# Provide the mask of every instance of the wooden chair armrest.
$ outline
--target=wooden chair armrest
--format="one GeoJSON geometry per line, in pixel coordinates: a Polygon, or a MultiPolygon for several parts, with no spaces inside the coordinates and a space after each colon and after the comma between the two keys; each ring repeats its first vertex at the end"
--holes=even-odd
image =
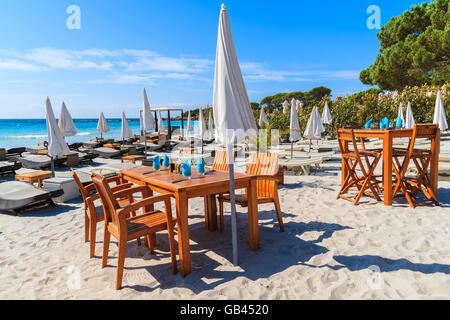
{"type": "Polygon", "coordinates": [[[107,183],[110,184],[114,182],[117,184],[115,185],[120,185],[122,181],[120,176],[112,176],[114,177],[110,177],[106,179],[107,183]]]}
{"type": "Polygon", "coordinates": [[[133,187],[133,183],[123,183],[125,184],[121,184],[111,188],[111,190],[114,194],[115,193],[122,190],[128,189],[133,187]]]}
{"type": "Polygon", "coordinates": [[[94,190],[96,190],[95,185],[92,183],[84,187],[85,189],[88,193],[94,190]]]}
{"type": "Polygon", "coordinates": [[[93,205],[94,201],[95,201],[99,199],[100,199],[100,197],[98,193],[97,193],[93,194],[93,195],[86,198],[86,201],[89,206],[89,203],[92,203],[93,205]]]}
{"type": "Polygon", "coordinates": [[[162,194],[154,196],[153,196],[142,199],[131,204],[130,205],[118,210],[117,213],[121,219],[126,218],[129,213],[134,212],[140,209],[141,208],[151,205],[157,202],[165,202],[166,212],[171,212],[171,210],[168,210],[168,206],[170,206],[171,197],[167,194],[162,194]]]}
{"type": "Polygon", "coordinates": [[[113,196],[117,199],[120,198],[124,198],[134,194],[137,193],[141,192],[143,197],[145,197],[151,189],[147,186],[135,186],[137,187],[133,187],[115,192],[113,192],[113,196]]]}

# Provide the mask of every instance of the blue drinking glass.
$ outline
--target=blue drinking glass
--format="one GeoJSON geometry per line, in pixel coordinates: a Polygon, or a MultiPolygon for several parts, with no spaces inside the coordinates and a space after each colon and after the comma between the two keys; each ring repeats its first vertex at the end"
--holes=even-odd
{"type": "Polygon", "coordinates": [[[160,169],[160,165],[161,161],[159,156],[156,156],[153,160],[153,168],[157,171],[161,170],[160,169]]]}
{"type": "Polygon", "coordinates": [[[200,175],[204,175],[205,169],[205,163],[203,158],[199,157],[197,160],[197,171],[200,175]]]}
{"type": "Polygon", "coordinates": [[[182,164],[182,175],[189,178],[190,180],[191,178],[191,164],[188,162],[186,162],[182,164]]]}

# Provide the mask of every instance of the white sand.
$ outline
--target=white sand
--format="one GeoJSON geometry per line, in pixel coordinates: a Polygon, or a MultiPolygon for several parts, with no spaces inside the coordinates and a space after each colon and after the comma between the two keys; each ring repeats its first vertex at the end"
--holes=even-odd
{"type": "MultiPolygon", "coordinates": [[[[450,299],[450,181],[440,181],[439,188],[440,207],[409,208],[405,201],[396,200],[394,206],[388,207],[365,196],[358,207],[344,200],[335,200],[340,184],[340,161],[333,161],[325,164],[316,176],[285,176],[286,185],[280,187],[280,196],[286,232],[279,232],[273,205],[260,205],[260,251],[249,251],[246,214],[240,214],[238,221],[240,267],[231,265],[231,225],[229,205],[225,205],[225,229],[223,233],[204,230],[203,199],[189,201],[192,273],[185,278],[172,274],[166,232],[157,235],[158,247],[154,255],[134,242],[128,243],[123,286],[121,291],[114,290],[117,264],[117,241],[112,242],[108,267],[101,269],[101,255],[103,236],[102,224],[99,224],[95,258],[89,260],[89,243],[84,243],[84,220],[81,200],[51,208],[30,212],[19,216],[0,214],[0,299],[434,299],[450,299]]],[[[246,212],[238,207],[239,212],[246,212]]]]}

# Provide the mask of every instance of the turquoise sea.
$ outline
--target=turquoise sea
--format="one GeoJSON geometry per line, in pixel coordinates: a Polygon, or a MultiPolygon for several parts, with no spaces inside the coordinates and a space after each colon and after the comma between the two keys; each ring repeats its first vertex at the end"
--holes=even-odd
{"type": "MultiPolygon", "coordinates": [[[[0,148],[7,148],[34,146],[39,142],[47,140],[46,119],[0,119],[0,148]]],[[[76,136],[65,138],[68,143],[88,141],[91,138],[100,137],[100,133],[97,130],[98,119],[73,119],[78,132],[76,136]]],[[[102,136],[108,138],[121,139],[121,119],[107,119],[111,131],[102,136]]],[[[140,134],[140,124],[139,119],[128,119],[129,126],[134,134],[140,134]]],[[[181,126],[181,121],[171,120],[172,126],[181,126]]],[[[197,126],[197,121],[192,121],[195,132],[197,126]]],[[[163,121],[167,129],[168,124],[167,121],[163,121]]],[[[187,122],[185,119],[184,126],[186,128],[187,122]]]]}

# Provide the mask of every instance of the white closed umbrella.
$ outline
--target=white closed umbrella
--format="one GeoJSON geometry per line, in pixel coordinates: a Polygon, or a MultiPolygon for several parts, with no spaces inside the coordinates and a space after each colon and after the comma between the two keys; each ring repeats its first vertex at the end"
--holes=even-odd
{"type": "Polygon", "coordinates": [[[132,138],[133,134],[130,128],[124,112],[122,112],[122,120],[121,133],[123,142],[125,142],[125,138],[126,139],[132,138]]]}
{"type": "Polygon", "coordinates": [[[202,140],[204,138],[207,132],[206,129],[206,125],[204,120],[202,108],[200,106],[199,111],[199,134],[202,140]]]}
{"type": "Polygon", "coordinates": [[[158,133],[161,133],[165,131],[166,130],[164,124],[163,119],[161,115],[160,111],[158,111],[158,133]]]}
{"type": "Polygon", "coordinates": [[[407,129],[411,129],[415,123],[415,122],[410,102],[408,102],[406,114],[405,125],[404,127],[407,129]]]}
{"type": "Polygon", "coordinates": [[[446,130],[448,127],[444,105],[441,92],[440,89],[437,94],[434,113],[433,122],[434,124],[438,124],[439,125],[439,129],[442,131],[446,130]]]}
{"type": "Polygon", "coordinates": [[[234,180],[234,167],[233,144],[242,140],[250,136],[255,136],[257,132],[257,128],[240,68],[235,49],[230,28],[228,14],[223,3],[220,14],[217,45],[213,101],[213,108],[215,124],[215,134],[217,143],[227,143],[230,181],[230,199],[232,215],[232,229],[233,265],[238,265],[237,244],[236,207],[235,203],[234,180]]]}
{"type": "Polygon", "coordinates": [[[150,131],[154,130],[156,125],[153,116],[148,99],[148,98],[145,87],[143,90],[143,103],[142,124],[142,129],[144,133],[145,157],[146,155],[147,157],[147,131],[150,131]]]}
{"type": "Polygon", "coordinates": [[[101,112],[98,123],[97,128],[97,129],[101,134],[101,138],[103,133],[106,133],[110,131],[110,129],[106,119],[103,113],[104,112],[101,112]]]}
{"type": "Polygon", "coordinates": [[[203,155],[203,140],[206,136],[207,132],[206,130],[206,126],[204,120],[202,108],[200,106],[199,111],[199,133],[201,141],[201,151],[203,155]]]}
{"type": "Polygon", "coordinates": [[[309,148],[309,152],[311,149],[311,140],[316,139],[321,139],[321,133],[325,131],[323,126],[319,112],[316,107],[314,107],[311,114],[307,124],[307,126],[304,133],[304,137],[310,140],[309,148]]]}
{"type": "Polygon", "coordinates": [[[213,122],[212,113],[210,110],[209,114],[208,125],[208,133],[209,139],[212,139],[214,135],[214,129],[213,122]]]}
{"type": "Polygon", "coordinates": [[[143,119],[142,110],[140,110],[139,118],[140,124],[140,128],[141,134],[143,133],[144,129],[143,119]]]}
{"type": "Polygon", "coordinates": [[[64,137],[68,137],[75,136],[77,133],[77,129],[69,112],[64,102],[62,102],[61,109],[60,117],[59,118],[58,125],[63,136],[64,137]]]}
{"type": "Polygon", "coordinates": [[[297,111],[301,113],[303,110],[303,105],[304,105],[302,101],[298,100],[296,100],[296,107],[297,111]]]}
{"type": "Polygon", "coordinates": [[[264,107],[262,107],[260,113],[259,121],[259,125],[261,128],[264,122],[268,127],[269,123],[269,122],[264,110],[264,107]]]}
{"type": "Polygon", "coordinates": [[[323,124],[331,124],[332,120],[332,118],[331,113],[329,109],[328,104],[326,101],[325,103],[321,119],[323,124]]]}
{"type": "Polygon", "coordinates": [[[187,124],[187,132],[192,132],[193,130],[192,122],[191,117],[191,113],[189,109],[188,113],[187,124]]]}
{"type": "Polygon", "coordinates": [[[290,106],[288,101],[286,99],[283,103],[283,114],[287,114],[289,112],[289,108],[290,106]]]}
{"type": "Polygon", "coordinates": [[[405,127],[405,120],[403,110],[403,106],[402,101],[399,106],[398,115],[398,117],[400,117],[402,121],[402,126],[405,127]]]}
{"type": "Polygon", "coordinates": [[[293,143],[301,139],[301,131],[298,116],[296,107],[294,107],[296,103],[293,103],[291,108],[290,119],[290,132],[291,152],[291,160],[293,157],[293,143]]]}
{"type": "Polygon", "coordinates": [[[51,158],[51,165],[52,175],[55,176],[54,167],[54,157],[55,157],[69,151],[69,148],[57,124],[53,111],[49,97],[46,97],[46,120],[48,140],[48,154],[51,158]]]}

